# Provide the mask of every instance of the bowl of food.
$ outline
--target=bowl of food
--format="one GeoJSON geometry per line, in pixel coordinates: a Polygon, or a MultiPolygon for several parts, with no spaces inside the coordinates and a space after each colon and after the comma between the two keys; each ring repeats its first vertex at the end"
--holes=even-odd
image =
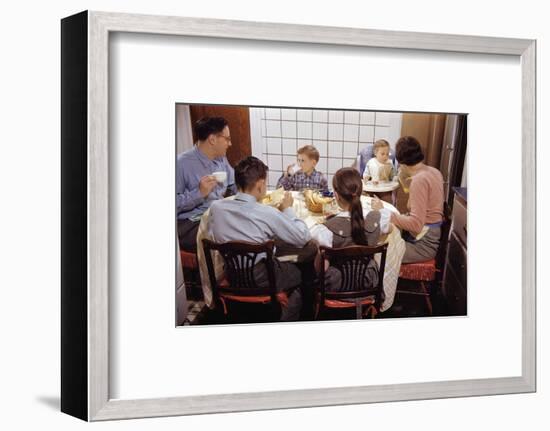
{"type": "Polygon", "coordinates": [[[333,201],[333,197],[323,197],[320,193],[309,190],[304,190],[304,200],[307,207],[309,211],[316,213],[323,213],[323,205],[329,204],[333,201]]]}

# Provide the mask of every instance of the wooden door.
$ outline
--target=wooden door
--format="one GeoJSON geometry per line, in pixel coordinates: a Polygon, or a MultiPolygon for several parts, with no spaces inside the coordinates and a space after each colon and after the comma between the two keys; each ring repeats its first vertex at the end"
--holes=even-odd
{"type": "MultiPolygon", "coordinates": [[[[232,106],[198,105],[190,105],[191,122],[194,124],[200,119],[205,116],[216,117],[222,117],[228,120],[232,143],[227,152],[227,157],[229,162],[233,167],[242,159],[252,154],[251,147],[250,125],[249,112],[248,107],[232,106]]],[[[196,143],[197,138],[193,129],[193,138],[196,143]]]]}
{"type": "Polygon", "coordinates": [[[446,114],[431,114],[409,113],[403,113],[401,136],[414,136],[419,141],[425,156],[425,163],[436,168],[440,169],[441,151],[442,151],[445,125],[446,118],[446,114]]]}
{"type": "MultiPolygon", "coordinates": [[[[434,167],[440,169],[441,158],[445,126],[446,114],[403,113],[402,121],[401,136],[413,136],[419,141],[425,156],[424,163],[434,167]]],[[[400,187],[396,193],[396,207],[401,213],[408,212],[407,204],[409,195],[400,187]]],[[[410,179],[404,183],[410,183],[410,179]]]]}

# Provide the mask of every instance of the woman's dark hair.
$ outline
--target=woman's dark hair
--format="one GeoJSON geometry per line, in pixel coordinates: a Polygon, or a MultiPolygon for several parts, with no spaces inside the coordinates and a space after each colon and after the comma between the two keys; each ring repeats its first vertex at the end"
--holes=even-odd
{"type": "Polygon", "coordinates": [[[195,126],[195,130],[196,136],[199,141],[203,141],[207,139],[211,134],[221,133],[228,124],[227,120],[221,117],[204,117],[196,122],[195,126]]]}
{"type": "Polygon", "coordinates": [[[253,156],[243,159],[236,165],[234,170],[235,176],[235,182],[238,188],[243,191],[247,190],[259,180],[267,178],[268,167],[259,159],[253,156]]]}
{"type": "Polygon", "coordinates": [[[405,165],[410,166],[415,165],[425,159],[420,144],[417,139],[411,136],[404,136],[399,139],[396,144],[396,158],[399,163],[405,165]]]}
{"type": "Polygon", "coordinates": [[[352,228],[351,233],[353,242],[358,245],[368,245],[367,237],[365,233],[363,212],[360,199],[362,192],[362,180],[360,175],[356,169],[350,167],[339,169],[333,177],[333,189],[337,192],[340,199],[348,203],[350,207],[351,224],[352,228]]]}

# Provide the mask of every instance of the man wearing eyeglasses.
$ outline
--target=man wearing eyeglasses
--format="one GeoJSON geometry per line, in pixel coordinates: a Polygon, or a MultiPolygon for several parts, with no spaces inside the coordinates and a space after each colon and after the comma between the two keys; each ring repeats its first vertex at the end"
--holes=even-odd
{"type": "Polygon", "coordinates": [[[176,177],[176,203],[180,249],[196,253],[196,238],[201,216],[210,206],[213,201],[223,198],[226,194],[236,194],[236,188],[234,178],[234,171],[226,157],[227,150],[231,145],[231,138],[227,120],[221,117],[203,117],[196,123],[195,130],[197,141],[193,148],[177,156],[176,177]]]}

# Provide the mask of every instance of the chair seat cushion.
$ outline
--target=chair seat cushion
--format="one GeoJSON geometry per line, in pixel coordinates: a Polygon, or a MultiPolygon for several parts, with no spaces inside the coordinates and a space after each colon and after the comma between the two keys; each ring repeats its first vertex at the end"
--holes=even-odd
{"type": "Polygon", "coordinates": [[[183,268],[192,269],[197,269],[198,267],[197,255],[194,253],[189,252],[181,250],[180,251],[180,255],[182,266],[183,268]]]}
{"type": "Polygon", "coordinates": [[[416,281],[430,281],[434,280],[437,272],[435,258],[427,261],[404,264],[401,265],[399,277],[403,279],[411,280],[416,281]]]}
{"type": "Polygon", "coordinates": [[[232,295],[228,294],[220,293],[220,297],[224,299],[241,302],[250,303],[256,303],[265,304],[269,303],[271,299],[270,296],[265,295],[257,296],[250,296],[232,295]]]}
{"type": "MultiPolygon", "coordinates": [[[[325,307],[332,308],[349,308],[356,307],[356,306],[355,302],[349,301],[329,299],[325,299],[325,307]]],[[[368,297],[361,300],[361,305],[367,305],[374,304],[374,301],[375,302],[373,297],[368,297]]]]}
{"type": "MultiPolygon", "coordinates": [[[[254,296],[236,295],[223,292],[223,288],[229,288],[230,286],[229,281],[224,277],[219,283],[219,287],[220,289],[219,294],[221,298],[236,301],[248,303],[256,303],[265,304],[269,303],[271,299],[270,295],[258,295],[254,296]]],[[[288,303],[288,295],[284,292],[280,292],[276,294],[277,301],[283,305],[285,305],[288,303]]]]}

